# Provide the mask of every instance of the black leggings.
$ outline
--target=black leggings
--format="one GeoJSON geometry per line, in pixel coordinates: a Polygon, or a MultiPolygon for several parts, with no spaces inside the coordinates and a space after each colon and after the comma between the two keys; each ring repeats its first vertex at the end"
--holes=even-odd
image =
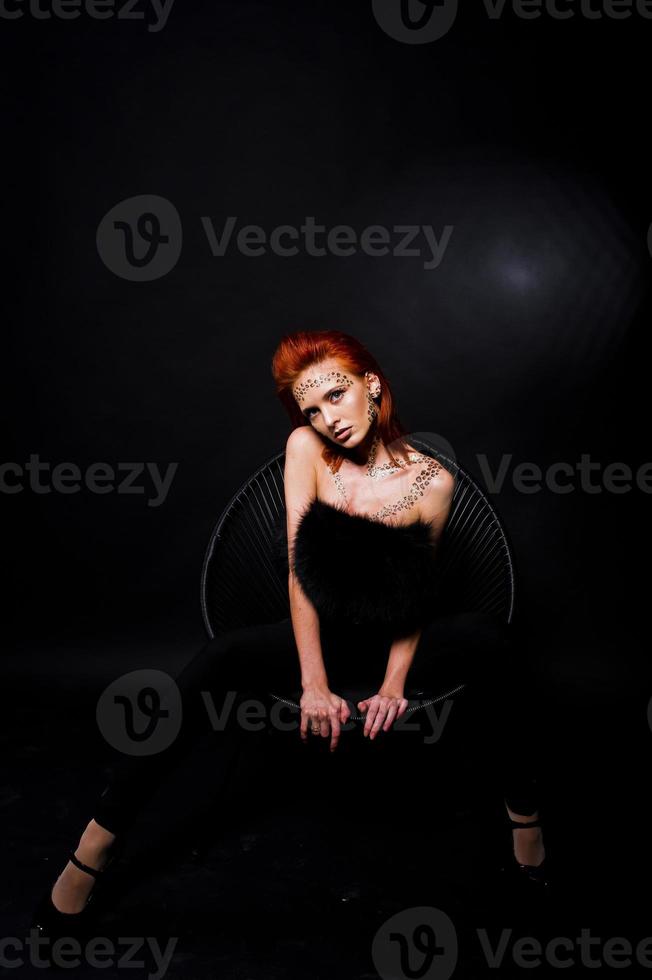
{"type": "MultiPolygon", "coordinates": [[[[157,723],[154,711],[152,737],[139,741],[123,741],[124,750],[112,768],[109,781],[96,803],[93,817],[97,823],[117,836],[125,832],[165,776],[201,735],[219,729],[220,768],[226,774],[239,749],[245,728],[236,709],[243,699],[255,696],[279,708],[271,694],[299,703],[301,692],[300,664],[290,617],[279,622],[230,630],[207,642],[174,679],[169,678],[159,705],[169,712],[157,723]],[[227,716],[219,714],[231,699],[231,709],[227,716]],[[151,754],[134,754],[152,749],[151,754]]],[[[511,811],[530,817],[539,806],[536,777],[538,753],[535,748],[541,727],[539,715],[535,710],[536,692],[516,629],[472,611],[439,617],[424,626],[407,678],[405,692],[411,706],[463,684],[487,708],[483,736],[489,737],[500,789],[511,811]]],[[[360,715],[356,701],[377,692],[383,680],[392,639],[378,631],[351,624],[344,627],[321,626],[321,644],[330,690],[347,699],[354,715],[360,715]]],[[[295,732],[287,737],[298,738],[299,710],[294,711],[295,732]]],[[[151,708],[159,696],[150,692],[144,702],[151,708]]],[[[429,708],[423,706],[411,715],[413,721],[429,708]]],[[[143,724],[134,723],[131,731],[143,732],[143,724]]],[[[356,736],[343,730],[339,740],[356,736]]],[[[123,702],[125,721],[130,707],[123,702]]],[[[380,732],[379,738],[387,739],[391,733],[380,732]]],[[[444,701],[434,707],[440,713],[444,701]]]]}

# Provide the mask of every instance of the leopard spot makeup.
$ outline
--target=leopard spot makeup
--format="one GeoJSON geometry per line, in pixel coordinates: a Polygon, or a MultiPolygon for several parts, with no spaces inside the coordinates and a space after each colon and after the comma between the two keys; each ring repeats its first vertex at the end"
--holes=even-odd
{"type": "Polygon", "coordinates": [[[326,373],[320,374],[308,379],[293,389],[293,394],[298,404],[301,405],[302,401],[309,390],[316,388],[333,379],[337,383],[350,388],[353,384],[353,380],[348,376],[339,371],[334,370],[326,373]]]}

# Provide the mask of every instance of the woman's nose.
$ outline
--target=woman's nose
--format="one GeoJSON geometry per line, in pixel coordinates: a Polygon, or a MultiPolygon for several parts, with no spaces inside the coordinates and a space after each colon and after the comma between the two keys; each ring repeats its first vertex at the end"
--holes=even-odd
{"type": "Polygon", "coordinates": [[[324,409],[323,412],[323,416],[325,425],[329,428],[333,428],[335,423],[339,422],[339,419],[336,413],[332,413],[328,410],[324,409]]]}

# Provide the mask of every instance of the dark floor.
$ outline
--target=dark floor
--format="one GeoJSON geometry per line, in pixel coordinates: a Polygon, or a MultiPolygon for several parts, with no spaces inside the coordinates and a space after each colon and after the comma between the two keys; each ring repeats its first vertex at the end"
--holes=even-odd
{"type": "MultiPolygon", "coordinates": [[[[215,751],[215,736],[204,737],[184,766],[174,772],[140,815],[122,856],[108,873],[95,934],[112,938],[116,954],[107,969],[83,965],[71,971],[81,976],[161,976],[186,979],[272,980],[276,978],[473,977],[490,973],[482,943],[486,927],[492,947],[510,929],[503,966],[513,962],[514,943],[521,937],[571,937],[573,964],[583,969],[578,938],[583,928],[600,941],[591,948],[597,958],[608,938],[625,937],[634,946],[652,931],[635,883],[649,876],[646,811],[641,810],[647,776],[640,763],[651,741],[645,684],[632,673],[611,671],[618,640],[602,637],[602,656],[596,655],[595,638],[582,631],[548,655],[542,680],[548,705],[541,778],[546,843],[556,893],[545,902],[534,900],[499,870],[510,857],[511,832],[505,822],[501,796],[473,725],[472,699],[457,701],[455,719],[437,744],[424,745],[418,734],[399,746],[398,740],[370,743],[357,731],[343,734],[341,746],[332,757],[318,741],[303,747],[297,734],[263,733],[249,736],[228,794],[216,794],[195,776],[215,751]],[[174,937],[171,962],[158,973],[150,957],[142,967],[116,961],[127,952],[126,937],[156,937],[162,949],[174,937]],[[415,961],[399,961],[402,942],[409,944],[415,961]],[[432,955],[431,969],[413,969],[432,955]]],[[[134,636],[132,644],[115,641],[110,651],[94,646],[45,650],[24,644],[8,657],[2,702],[4,774],[0,794],[4,883],[2,936],[27,937],[31,907],[63,866],[67,848],[75,844],[105,779],[107,757],[94,721],[95,702],[106,682],[124,671],[151,664],[173,671],[191,654],[178,638],[145,646],[134,636]]],[[[44,976],[24,953],[20,975],[44,976]]],[[[140,961],[151,948],[150,939],[132,958],[140,961]]]]}

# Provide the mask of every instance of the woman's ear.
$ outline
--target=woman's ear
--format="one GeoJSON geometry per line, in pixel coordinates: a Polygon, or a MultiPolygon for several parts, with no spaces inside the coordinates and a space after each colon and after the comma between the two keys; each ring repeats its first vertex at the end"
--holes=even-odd
{"type": "Polygon", "coordinates": [[[372,397],[376,397],[380,394],[381,388],[380,381],[377,375],[370,371],[366,371],[365,375],[367,382],[368,388],[372,397]]]}

